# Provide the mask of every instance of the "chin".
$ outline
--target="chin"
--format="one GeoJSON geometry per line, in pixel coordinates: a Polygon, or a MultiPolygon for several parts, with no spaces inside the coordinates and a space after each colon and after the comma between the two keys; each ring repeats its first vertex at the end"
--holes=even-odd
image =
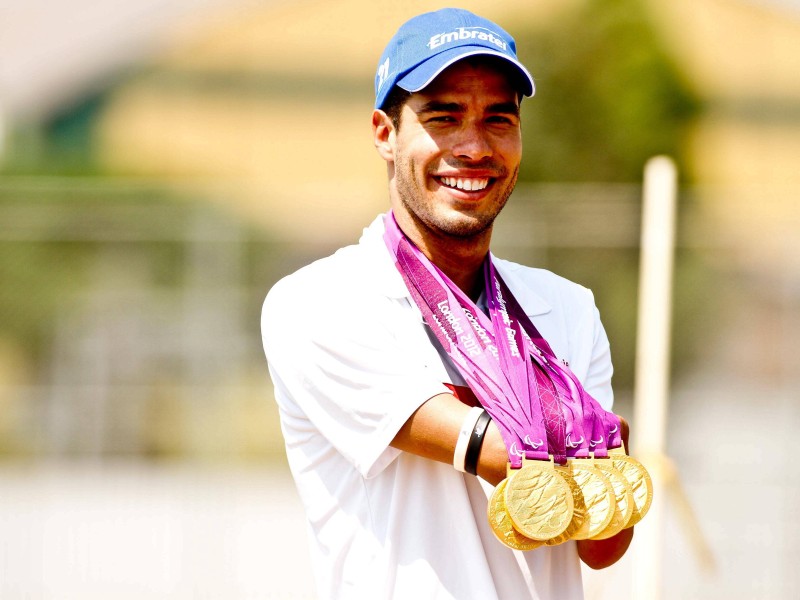
{"type": "Polygon", "coordinates": [[[473,237],[483,233],[492,226],[494,218],[478,218],[460,214],[458,215],[453,215],[448,218],[442,219],[437,223],[439,230],[453,237],[466,238],[473,237]]]}

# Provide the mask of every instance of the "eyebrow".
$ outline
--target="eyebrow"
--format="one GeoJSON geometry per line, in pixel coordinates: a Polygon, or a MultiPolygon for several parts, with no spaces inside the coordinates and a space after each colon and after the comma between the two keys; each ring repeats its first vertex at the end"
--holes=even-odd
{"type": "MultiPolygon", "coordinates": [[[[465,104],[453,102],[444,102],[433,100],[421,106],[416,114],[423,114],[441,112],[446,112],[461,113],[466,112],[467,108],[465,104]]],[[[494,104],[488,106],[486,112],[498,114],[511,114],[516,116],[520,116],[520,108],[515,102],[503,102],[494,104]]]]}
{"type": "Polygon", "coordinates": [[[438,112],[466,112],[466,105],[454,102],[450,103],[433,100],[428,102],[421,106],[417,113],[422,114],[438,112]]]}
{"type": "Polygon", "coordinates": [[[512,114],[516,116],[520,116],[520,108],[519,104],[512,102],[505,102],[491,105],[488,107],[487,112],[494,113],[508,114],[512,114]]]}

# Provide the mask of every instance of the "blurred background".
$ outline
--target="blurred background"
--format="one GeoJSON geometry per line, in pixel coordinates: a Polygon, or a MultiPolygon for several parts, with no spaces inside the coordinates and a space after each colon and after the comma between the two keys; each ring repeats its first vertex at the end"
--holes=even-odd
{"type": "MultiPolygon", "coordinates": [[[[288,471],[259,332],[259,309],[265,293],[279,277],[356,239],[375,214],[386,209],[385,168],[369,140],[374,68],[384,44],[405,19],[449,3],[376,0],[68,0],[0,0],[0,599],[313,598],[302,516],[288,471]]],[[[665,502],[662,597],[666,598],[789,599],[799,592],[800,470],[790,466],[800,408],[800,2],[789,0],[545,0],[521,3],[464,0],[459,4],[495,20],[511,32],[537,83],[537,95],[523,105],[525,155],[520,186],[496,227],[495,254],[558,272],[593,290],[613,347],[617,411],[631,421],[643,165],[654,154],[668,154],[680,172],[668,450],[681,482],[656,491],[665,502]]],[[[628,599],[637,541],[619,565],[587,576],[587,598],[628,599]]]]}

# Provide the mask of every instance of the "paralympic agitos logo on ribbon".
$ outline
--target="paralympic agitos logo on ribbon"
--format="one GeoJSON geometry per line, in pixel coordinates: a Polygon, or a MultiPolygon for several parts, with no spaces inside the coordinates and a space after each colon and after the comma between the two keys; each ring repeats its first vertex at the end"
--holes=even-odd
{"type": "Polygon", "coordinates": [[[461,40],[476,40],[485,41],[495,45],[501,50],[506,51],[508,46],[505,41],[495,33],[483,27],[461,27],[456,30],[451,32],[437,34],[431,37],[427,45],[431,50],[435,49],[446,44],[461,40]]]}

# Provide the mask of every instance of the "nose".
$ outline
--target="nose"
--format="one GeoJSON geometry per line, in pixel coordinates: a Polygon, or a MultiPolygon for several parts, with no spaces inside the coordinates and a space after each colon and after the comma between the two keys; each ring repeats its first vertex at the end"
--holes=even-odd
{"type": "Polygon", "coordinates": [[[454,157],[464,160],[478,161],[487,158],[493,154],[493,149],[489,139],[489,135],[481,123],[466,123],[456,134],[456,140],[453,145],[452,150],[454,157]]]}

